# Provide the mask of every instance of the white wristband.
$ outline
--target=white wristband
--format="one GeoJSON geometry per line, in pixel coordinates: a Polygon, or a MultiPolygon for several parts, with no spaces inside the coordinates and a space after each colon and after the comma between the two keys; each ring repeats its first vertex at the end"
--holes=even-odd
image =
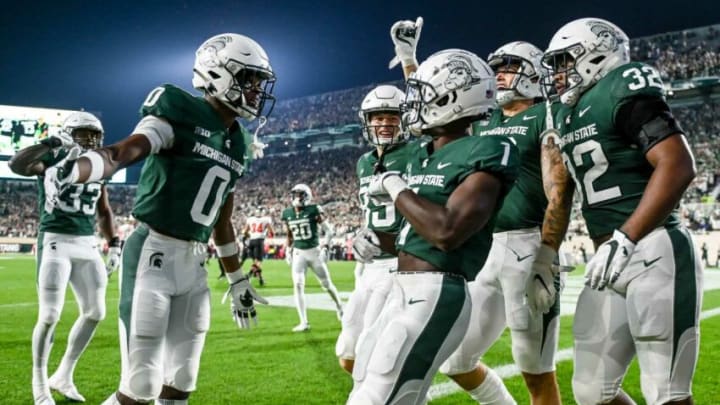
{"type": "Polygon", "coordinates": [[[223,245],[216,246],[218,257],[222,258],[231,256],[239,254],[239,245],[235,242],[230,242],[223,245]]]}
{"type": "Polygon", "coordinates": [[[237,269],[236,271],[232,272],[226,272],[226,277],[231,285],[241,280],[244,276],[244,275],[241,269],[237,269]]]}
{"type": "Polygon", "coordinates": [[[396,175],[391,175],[383,179],[383,186],[394,202],[397,198],[397,197],[401,192],[409,189],[407,183],[400,176],[396,175]]]}
{"type": "MultiPolygon", "coordinates": [[[[88,183],[93,182],[97,182],[103,179],[104,169],[105,164],[104,160],[100,154],[95,151],[90,151],[79,157],[84,157],[88,159],[91,167],[91,172],[86,182],[88,183]]],[[[74,166],[77,167],[77,165],[74,166]]]]}

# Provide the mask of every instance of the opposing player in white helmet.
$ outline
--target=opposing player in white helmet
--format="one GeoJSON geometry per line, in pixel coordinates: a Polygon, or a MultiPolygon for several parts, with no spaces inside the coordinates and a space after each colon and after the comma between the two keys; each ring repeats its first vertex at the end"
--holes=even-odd
{"type": "MultiPolygon", "coordinates": [[[[414,135],[426,135],[432,138],[408,144],[408,159],[403,172],[389,170],[372,178],[368,187],[369,197],[381,201],[390,201],[405,218],[404,225],[396,238],[388,238],[383,234],[370,231],[365,237],[386,251],[398,254],[398,271],[392,273],[393,287],[377,320],[360,336],[353,372],[354,386],[347,404],[424,403],[427,391],[438,368],[456,348],[465,334],[470,316],[470,299],[466,281],[474,279],[490,248],[493,224],[502,199],[517,175],[518,163],[517,149],[508,139],[499,137],[470,137],[467,132],[473,121],[486,117],[495,105],[495,80],[491,68],[473,53],[458,49],[451,49],[434,53],[408,77],[402,124],[414,135]]],[[[416,27],[412,31],[415,40],[420,30],[416,27]]],[[[395,39],[397,23],[390,31],[395,39]]],[[[397,55],[405,67],[405,56],[397,55]]]]}
{"type": "Polygon", "coordinates": [[[267,302],[258,296],[241,270],[238,256],[239,250],[232,222],[234,184],[245,172],[248,132],[235,120],[239,117],[250,119],[269,114],[273,102],[272,89],[275,77],[266,53],[258,43],[243,35],[230,33],[213,36],[197,49],[193,73],[193,86],[203,92],[203,97],[196,97],[173,85],[162,85],[149,93],[141,108],[142,118],[129,137],[115,144],[83,154],[69,170],[56,165],[48,178],[60,189],[71,183],[87,183],[109,177],[120,168],[145,159],[138,185],[133,214],[140,224],[125,242],[119,307],[122,373],[119,389],[106,400],[105,404],[140,404],[155,400],[164,404],[186,404],[197,383],[200,358],[209,324],[210,296],[204,264],[208,239],[212,236],[230,284],[228,292],[233,319],[239,327],[249,327],[256,316],[254,301],[267,302]]]}
{"type": "Polygon", "coordinates": [[[67,187],[53,199],[45,200],[46,188],[43,180],[46,169],[57,163],[63,164],[66,159],[73,159],[83,150],[93,150],[102,146],[103,132],[102,124],[94,115],[87,112],[74,112],[66,118],[60,131],[44,139],[41,143],[19,151],[10,162],[11,170],[25,176],[38,176],[40,221],[37,258],[38,276],[39,315],[33,331],[32,346],[33,364],[32,381],[35,404],[54,404],[50,389],[58,391],[73,401],[86,401],[74,384],[74,370],[81,355],[89,343],[99,322],[105,317],[105,295],[108,275],[120,265],[120,241],[117,235],[104,181],[100,181],[67,187]],[[68,283],[72,288],[80,309],[80,313],[70,332],[66,351],[56,372],[48,379],[47,365],[52,345],[54,330],[62,312],[68,283]],[[96,218],[101,232],[108,242],[109,254],[107,265],[103,262],[98,250],[95,235],[96,218]]]}
{"type": "Polygon", "coordinates": [[[696,247],[676,209],[683,194],[695,175],[694,161],[683,130],[675,119],[663,96],[664,89],[657,69],[644,64],[630,61],[628,36],[614,24],[598,18],[584,18],[567,23],[553,36],[543,61],[554,72],[555,87],[563,104],[556,119],[562,142],[563,157],[582,198],[582,213],[597,251],[586,266],[587,283],[579,297],[574,319],[574,356],[573,391],[576,402],[582,405],[636,403],[619,387],[634,356],[639,360],[642,393],[647,404],[692,404],[691,385],[699,348],[699,317],[702,292],[702,269],[696,247]]]}
{"type": "Polygon", "coordinates": [[[333,229],[320,206],[312,203],[312,192],[309,186],[305,184],[297,184],[291,190],[291,207],[287,208],[282,212],[281,219],[285,224],[287,236],[286,251],[286,259],[291,268],[295,302],[300,320],[299,324],[293,328],[293,332],[303,332],[310,329],[310,324],[307,317],[305,294],[305,281],[307,269],[312,269],[323,289],[327,291],[335,304],[338,318],[342,319],[343,309],[336,287],[332,282],[327,264],[328,258],[328,250],[331,245],[334,234],[333,229]],[[320,227],[325,234],[321,245],[320,241],[320,227]]]}
{"type": "Polygon", "coordinates": [[[401,128],[401,118],[400,105],[405,99],[405,93],[396,87],[389,85],[381,85],[371,90],[362,101],[359,113],[364,138],[374,148],[359,158],[356,168],[359,184],[359,198],[363,211],[363,227],[358,233],[354,241],[354,254],[358,266],[363,266],[362,274],[356,279],[356,286],[346,306],[342,321],[343,327],[336,345],[336,353],[343,368],[351,374],[356,354],[355,347],[362,331],[376,319],[384,304],[392,284],[390,274],[397,269],[397,255],[382,253],[365,238],[369,231],[397,234],[400,230],[402,218],[396,211],[394,205],[388,202],[379,204],[368,196],[368,186],[373,176],[380,170],[403,170],[407,162],[406,145],[407,137],[401,128]]]}

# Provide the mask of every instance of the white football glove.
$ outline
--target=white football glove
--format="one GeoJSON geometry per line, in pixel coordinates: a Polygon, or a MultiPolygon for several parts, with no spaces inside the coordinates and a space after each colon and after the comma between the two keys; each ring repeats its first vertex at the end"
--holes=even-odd
{"type": "Polygon", "coordinates": [[[379,239],[375,233],[368,228],[362,228],[357,234],[353,242],[352,249],[353,247],[353,253],[356,261],[363,263],[372,263],[374,257],[379,256],[382,252],[379,239]]]}
{"type": "Polygon", "coordinates": [[[414,22],[409,20],[399,21],[393,24],[390,31],[391,38],[395,47],[395,52],[396,56],[389,62],[389,69],[393,68],[400,62],[403,66],[412,65],[418,65],[416,54],[417,45],[423,24],[423,17],[418,17],[414,22]]]}
{"type": "Polygon", "coordinates": [[[329,259],[328,252],[328,248],[325,246],[323,246],[320,250],[319,256],[320,260],[324,263],[327,263],[329,259]]]}
{"type": "Polygon", "coordinates": [[[230,305],[233,318],[238,327],[242,329],[251,327],[250,319],[257,326],[257,316],[254,304],[254,300],[263,304],[268,304],[267,300],[259,295],[251,285],[247,276],[242,274],[238,270],[231,273],[226,273],[230,285],[222,300],[223,304],[229,295],[231,299],[230,305]]]}
{"type": "Polygon", "coordinates": [[[553,264],[557,254],[549,245],[541,244],[540,248],[533,262],[530,275],[526,283],[526,294],[529,308],[534,315],[538,315],[548,313],[555,301],[557,292],[554,281],[557,274],[558,274],[559,268],[553,264]]]}
{"type": "Polygon", "coordinates": [[[58,131],[57,133],[50,135],[44,139],[39,142],[52,148],[65,148],[69,149],[76,145],[76,144],[72,136],[64,131],[58,131]]]}
{"type": "Polygon", "coordinates": [[[264,157],[264,149],[268,146],[264,143],[259,141],[255,141],[250,144],[250,149],[252,156],[253,159],[260,159],[264,157]]]}
{"type": "Polygon", "coordinates": [[[291,247],[287,247],[285,250],[285,260],[290,267],[292,267],[293,255],[293,248],[291,247]]]}
{"type": "Polygon", "coordinates": [[[117,271],[120,265],[121,255],[121,249],[118,245],[117,247],[108,247],[108,256],[106,266],[107,275],[110,276],[113,272],[117,271]]]}
{"type": "Polygon", "coordinates": [[[374,175],[368,185],[368,194],[375,204],[384,205],[392,203],[397,194],[407,188],[407,184],[401,177],[401,173],[398,171],[388,171],[374,175]]]}
{"type": "Polygon", "coordinates": [[[72,183],[75,179],[71,177],[73,165],[81,153],[81,148],[76,146],[71,149],[66,157],[55,165],[45,170],[43,183],[45,192],[45,201],[44,206],[47,213],[52,213],[58,202],[59,195],[67,185],[72,183]]]}
{"type": "Polygon", "coordinates": [[[634,251],[636,244],[631,240],[620,230],[614,230],[612,238],[600,245],[595,254],[586,266],[585,277],[591,289],[601,290],[607,285],[611,286],[619,277],[627,265],[634,251]]]}

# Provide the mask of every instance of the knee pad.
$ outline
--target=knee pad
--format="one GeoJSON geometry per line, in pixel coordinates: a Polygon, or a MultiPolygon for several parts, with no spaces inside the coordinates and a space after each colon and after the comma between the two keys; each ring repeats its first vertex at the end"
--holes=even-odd
{"type": "Polygon", "coordinates": [[[619,387],[614,390],[608,390],[608,392],[603,393],[604,390],[602,381],[580,381],[573,375],[572,383],[573,395],[576,402],[580,405],[594,405],[606,403],[614,398],[618,393],[619,387]]]}
{"type": "Polygon", "coordinates": [[[54,305],[44,305],[39,312],[38,317],[38,322],[49,325],[53,325],[57,323],[60,319],[61,308],[54,305]]]}
{"type": "Polygon", "coordinates": [[[476,368],[480,357],[479,355],[465,355],[460,352],[460,347],[446,361],[442,363],[439,369],[439,372],[446,375],[451,376],[468,373],[476,368]]]}
{"type": "Polygon", "coordinates": [[[209,330],[210,322],[210,299],[209,290],[205,288],[205,290],[195,294],[190,297],[189,310],[186,316],[186,324],[191,331],[195,333],[204,333],[209,330]]]}
{"type": "Polygon", "coordinates": [[[330,288],[331,284],[329,279],[327,278],[319,278],[320,283],[322,288],[327,291],[330,288]]]}
{"type": "Polygon", "coordinates": [[[299,285],[304,287],[305,283],[305,276],[304,272],[292,272],[292,280],[295,286],[299,285]]]}
{"type": "Polygon", "coordinates": [[[162,388],[161,375],[155,375],[145,370],[130,376],[128,383],[128,393],[121,389],[122,392],[128,396],[139,402],[149,402],[159,396],[162,388]]]}
{"type": "Polygon", "coordinates": [[[104,302],[100,302],[97,306],[83,311],[82,316],[86,317],[89,321],[99,322],[105,319],[106,315],[106,308],[104,302]]]}
{"type": "Polygon", "coordinates": [[[132,306],[132,310],[131,321],[134,328],[131,328],[131,332],[141,337],[151,337],[153,338],[162,336],[165,332],[167,327],[170,305],[170,299],[156,292],[146,290],[137,290],[133,297],[135,301],[132,306]]]}

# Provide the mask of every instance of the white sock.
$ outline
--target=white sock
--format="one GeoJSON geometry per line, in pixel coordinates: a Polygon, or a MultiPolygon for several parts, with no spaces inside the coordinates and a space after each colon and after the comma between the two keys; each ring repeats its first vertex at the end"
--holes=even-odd
{"type": "Polygon", "coordinates": [[[295,302],[301,324],[308,324],[307,318],[306,305],[305,300],[304,285],[300,284],[294,284],[294,294],[295,302]]]}
{"type": "Polygon", "coordinates": [[[92,320],[81,315],[76,321],[73,326],[68,337],[68,345],[58,368],[54,374],[66,381],[73,382],[73,377],[74,369],[80,356],[88,345],[93,336],[99,321],[92,320]]]}
{"type": "Polygon", "coordinates": [[[37,322],[33,330],[32,341],[33,369],[32,381],[34,385],[43,386],[47,386],[47,368],[48,360],[52,346],[55,324],[49,324],[42,322],[37,322]]]}
{"type": "Polygon", "coordinates": [[[494,370],[487,368],[486,376],[484,380],[479,386],[468,392],[471,397],[479,403],[489,405],[518,405],[512,397],[501,379],[494,370]]]}

